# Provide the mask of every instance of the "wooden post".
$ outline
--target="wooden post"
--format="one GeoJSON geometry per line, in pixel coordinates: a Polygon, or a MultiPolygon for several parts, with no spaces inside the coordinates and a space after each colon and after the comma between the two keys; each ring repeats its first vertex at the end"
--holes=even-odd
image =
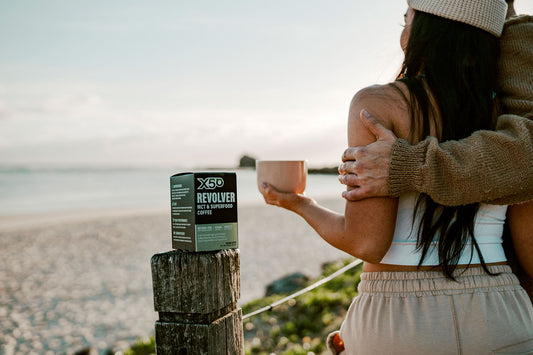
{"type": "Polygon", "coordinates": [[[241,309],[236,305],[240,295],[240,265],[239,252],[236,248],[211,252],[189,252],[176,250],[154,255],[151,260],[155,312],[159,312],[159,319],[155,325],[156,354],[160,355],[167,354],[192,355],[201,354],[244,354],[242,318],[241,309]]]}

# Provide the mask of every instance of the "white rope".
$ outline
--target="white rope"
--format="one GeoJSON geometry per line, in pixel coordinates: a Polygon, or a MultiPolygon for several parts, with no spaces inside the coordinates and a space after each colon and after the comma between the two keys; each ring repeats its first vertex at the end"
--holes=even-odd
{"type": "Polygon", "coordinates": [[[327,277],[318,281],[307,287],[288,296],[269,305],[248,314],[244,315],[242,319],[244,320],[248,318],[272,309],[277,306],[282,304],[294,298],[312,290],[317,287],[325,283],[342,274],[363,262],[362,260],[356,259],[356,260],[333,273],[327,277]]]}

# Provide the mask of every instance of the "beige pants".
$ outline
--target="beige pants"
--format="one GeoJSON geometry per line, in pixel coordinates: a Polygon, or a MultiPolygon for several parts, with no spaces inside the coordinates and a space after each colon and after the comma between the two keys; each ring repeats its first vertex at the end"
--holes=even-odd
{"type": "Polygon", "coordinates": [[[530,299],[508,266],[491,266],[490,271],[501,274],[492,277],[479,268],[470,268],[457,278],[458,282],[446,279],[441,272],[373,272],[363,273],[358,289],[359,294],[352,303],[340,331],[346,349],[343,355],[382,354],[533,354],[533,309],[530,299]]]}

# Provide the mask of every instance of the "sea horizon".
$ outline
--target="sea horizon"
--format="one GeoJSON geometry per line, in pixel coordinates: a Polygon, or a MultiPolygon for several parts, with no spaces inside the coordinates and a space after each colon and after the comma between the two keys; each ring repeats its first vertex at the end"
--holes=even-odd
{"type": "MultiPolygon", "coordinates": [[[[185,172],[216,171],[228,171],[237,173],[238,195],[238,204],[243,205],[264,203],[261,194],[257,191],[255,169],[236,167],[218,167],[190,168],[157,166],[55,165],[27,164],[0,164],[0,217],[6,217],[42,214],[54,214],[74,211],[144,209],[163,209],[170,206],[169,177],[175,174],[185,172]]],[[[327,174],[309,174],[306,191],[312,197],[323,198],[340,196],[342,188],[335,175],[327,174]]]]}

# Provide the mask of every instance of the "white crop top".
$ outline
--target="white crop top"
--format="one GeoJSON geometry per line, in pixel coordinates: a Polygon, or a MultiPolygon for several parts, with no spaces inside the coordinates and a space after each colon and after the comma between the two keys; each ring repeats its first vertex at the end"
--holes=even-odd
{"type": "MultiPolygon", "coordinates": [[[[415,220],[414,226],[412,223],[414,210],[419,193],[410,193],[400,196],[399,201],[395,232],[391,246],[381,262],[382,264],[403,265],[415,266],[419,264],[421,253],[416,248],[418,231],[419,217],[415,220]]],[[[506,260],[502,244],[503,227],[505,222],[507,206],[495,205],[481,204],[475,218],[474,235],[483,256],[485,263],[502,262],[506,260]]],[[[460,265],[469,264],[480,264],[480,260],[478,254],[473,245],[469,242],[464,249],[458,264],[460,265]],[[474,251],[472,255],[472,260],[470,260],[472,247],[474,251]]],[[[439,264],[437,246],[435,241],[430,248],[422,264],[424,266],[433,266],[439,264]]]]}

